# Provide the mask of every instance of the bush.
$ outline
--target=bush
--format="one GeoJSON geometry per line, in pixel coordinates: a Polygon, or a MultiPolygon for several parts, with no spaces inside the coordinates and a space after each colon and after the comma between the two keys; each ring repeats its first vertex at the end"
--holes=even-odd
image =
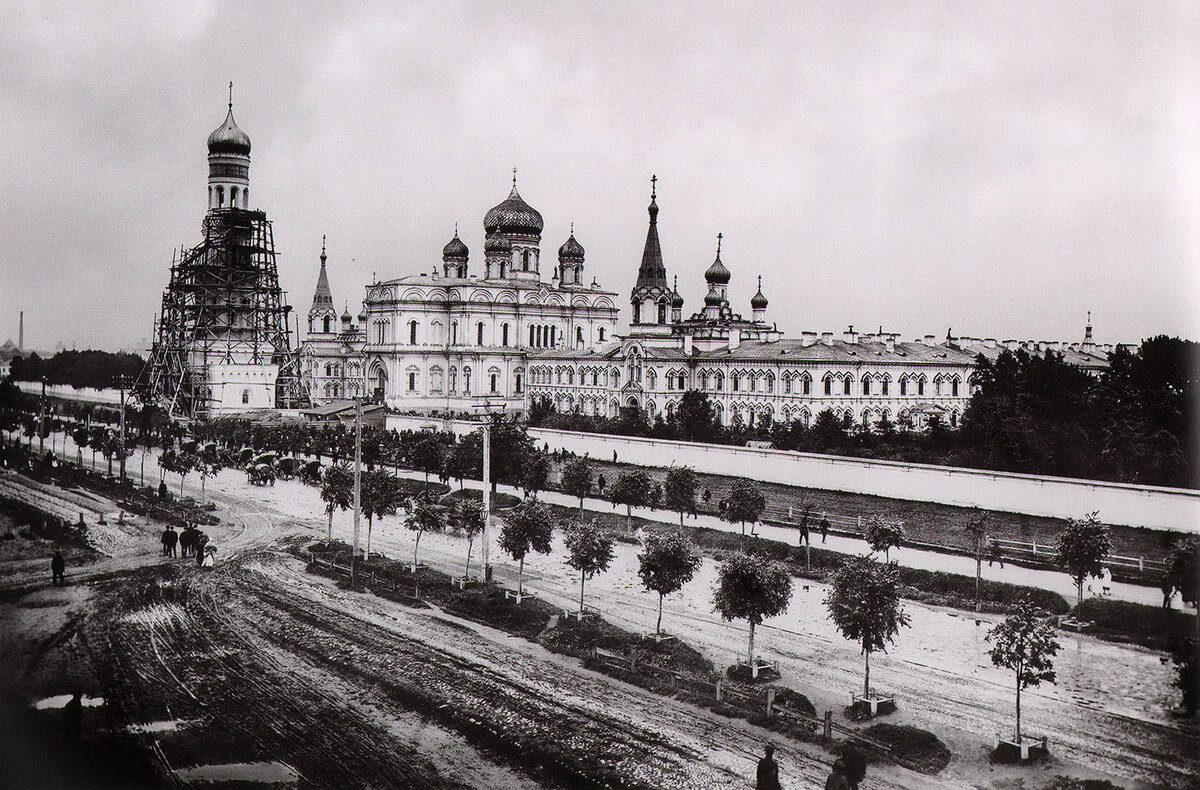
{"type": "Polygon", "coordinates": [[[1083,601],[1072,613],[1074,619],[1091,623],[1083,632],[1116,641],[1127,641],[1158,650],[1169,650],[1178,641],[1194,633],[1196,616],[1181,611],[1109,599],[1091,598],[1083,601]]]}
{"type": "Polygon", "coordinates": [[[952,755],[948,747],[932,733],[912,726],[881,723],[873,725],[864,731],[867,736],[891,745],[893,757],[903,766],[925,774],[935,774],[941,771],[948,763],[952,755]]]}

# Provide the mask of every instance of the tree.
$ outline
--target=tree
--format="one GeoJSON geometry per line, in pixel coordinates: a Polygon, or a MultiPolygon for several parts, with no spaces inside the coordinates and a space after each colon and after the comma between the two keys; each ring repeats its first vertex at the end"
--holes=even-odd
{"type": "Polygon", "coordinates": [[[986,532],[990,517],[984,514],[978,514],[963,529],[970,542],[969,548],[976,561],[976,579],[975,588],[976,594],[975,611],[979,612],[981,608],[981,585],[982,563],[986,538],[986,532]]]}
{"type": "Polygon", "coordinates": [[[326,505],[325,509],[328,516],[327,539],[332,540],[332,518],[335,510],[348,510],[353,507],[353,471],[341,464],[328,466],[325,470],[319,495],[326,505]]]}
{"type": "Polygon", "coordinates": [[[672,466],[666,475],[664,488],[665,504],[672,510],[679,512],[680,516],[680,525],[683,526],[685,512],[694,512],[696,493],[699,484],[699,480],[695,472],[689,467],[676,467],[672,466]]]}
{"type": "Polygon", "coordinates": [[[706,393],[693,389],[685,392],[675,409],[674,418],[686,440],[703,442],[711,439],[715,432],[717,423],[713,406],[706,393]]]}
{"type": "Polygon", "coordinates": [[[474,538],[483,531],[486,521],[481,502],[477,502],[473,500],[462,500],[454,513],[454,525],[465,534],[468,540],[466,563],[464,569],[464,580],[469,579],[469,569],[474,538]]]}
{"type": "Polygon", "coordinates": [[[872,515],[868,520],[864,530],[864,538],[874,552],[882,551],[887,559],[891,548],[901,546],[904,538],[904,530],[900,522],[882,518],[877,515],[872,515]]]}
{"type": "Polygon", "coordinates": [[[90,440],[88,429],[84,426],[78,426],[72,431],[71,435],[72,439],[77,446],[78,454],[78,466],[83,467],[83,456],[82,458],[83,449],[87,447],[90,440]]]}
{"type": "Polygon", "coordinates": [[[756,523],[766,507],[765,497],[757,484],[749,480],[739,479],[734,481],[724,509],[721,513],[721,518],[730,523],[741,523],[742,536],[745,536],[745,522],[756,523]]]}
{"type": "Polygon", "coordinates": [[[518,597],[523,596],[523,569],[525,558],[530,550],[547,555],[551,550],[553,526],[549,508],[535,499],[523,502],[503,516],[503,524],[499,538],[499,545],[507,553],[519,562],[518,597]]]}
{"type": "Polygon", "coordinates": [[[1181,703],[1188,716],[1194,716],[1200,706],[1200,655],[1200,641],[1193,635],[1179,641],[1172,650],[1172,657],[1176,670],[1175,687],[1181,691],[1181,703]]]}
{"type": "Polygon", "coordinates": [[[582,523],[583,515],[584,499],[591,490],[593,474],[591,465],[586,458],[573,458],[562,468],[561,481],[564,492],[579,499],[579,519],[582,523]]]}
{"type": "Polygon", "coordinates": [[[548,482],[551,468],[550,460],[546,453],[532,449],[525,459],[522,474],[522,485],[527,495],[532,495],[535,499],[538,492],[545,489],[548,482]]]}
{"type": "MultiPolygon", "coordinates": [[[[413,448],[411,460],[415,469],[423,473],[425,486],[428,486],[429,474],[440,472],[444,462],[444,454],[442,444],[435,434],[425,434],[416,444],[413,448]]],[[[364,442],[364,446],[371,444],[377,447],[377,443],[364,442]]]]}
{"type": "Polygon", "coordinates": [[[650,503],[650,497],[653,484],[648,475],[639,470],[620,474],[618,479],[610,488],[610,501],[615,505],[625,505],[627,509],[627,529],[632,532],[632,507],[647,507],[650,503]]]}
{"type": "Polygon", "coordinates": [[[392,473],[380,468],[372,470],[365,470],[360,473],[360,506],[362,514],[368,518],[368,532],[365,557],[369,558],[370,552],[373,522],[374,518],[395,514],[403,500],[399,481],[392,473]]]}
{"type": "Polygon", "coordinates": [[[877,650],[886,652],[887,645],[893,641],[900,628],[909,625],[909,617],[903,610],[900,600],[898,566],[893,562],[884,564],[867,555],[849,557],[834,574],[825,601],[833,622],[845,638],[859,643],[864,657],[864,699],[870,699],[870,654],[877,650]]]}
{"type": "Polygon", "coordinates": [[[581,575],[580,598],[580,618],[584,612],[584,586],[586,579],[606,570],[613,559],[614,554],[612,538],[606,535],[593,522],[588,524],[580,523],[568,532],[566,543],[568,554],[567,562],[569,566],[579,571],[581,575]]]}
{"type": "Polygon", "coordinates": [[[699,555],[695,552],[692,545],[682,533],[673,531],[663,535],[652,534],[647,537],[644,550],[639,556],[639,575],[645,588],[659,594],[658,615],[655,634],[660,634],[664,595],[676,592],[692,579],[701,562],[699,555]]]}
{"type": "Polygon", "coordinates": [[[792,578],[780,564],[758,557],[753,557],[744,553],[737,553],[728,558],[719,569],[713,600],[715,612],[719,613],[724,620],[746,619],[749,623],[748,660],[753,676],[757,677],[757,666],[754,659],[754,630],[765,618],[779,615],[787,609],[790,599],[792,587],[792,578]]]}
{"type": "Polygon", "coordinates": [[[1056,562],[1075,580],[1078,596],[1078,603],[1082,604],[1084,580],[1088,577],[1100,577],[1103,570],[1103,560],[1111,549],[1111,542],[1106,527],[1097,520],[1098,513],[1094,512],[1082,519],[1070,519],[1066,530],[1060,536],[1056,551],[1056,562]]]}
{"type": "Polygon", "coordinates": [[[407,518],[406,523],[409,529],[417,532],[414,548],[414,557],[412,565],[412,571],[415,576],[418,566],[418,558],[419,544],[421,537],[425,531],[441,532],[445,525],[445,522],[442,511],[431,503],[420,501],[414,505],[412,512],[407,518]]]}
{"type": "MultiPolygon", "coordinates": [[[[1178,541],[1174,546],[1168,562],[1166,582],[1173,591],[1178,591],[1184,603],[1195,606],[1200,599],[1200,537],[1190,536],[1178,541]]],[[[1197,617],[1197,627],[1200,628],[1200,617],[1197,617]]]]}
{"type": "Polygon", "coordinates": [[[1055,640],[1053,627],[1039,617],[1039,611],[1027,598],[1018,604],[1016,612],[990,630],[985,639],[993,644],[990,653],[991,662],[996,666],[1014,671],[1016,680],[1016,711],[1015,742],[1019,745],[1021,741],[1020,712],[1021,691],[1026,688],[1039,686],[1043,681],[1055,683],[1055,676],[1052,660],[1059,648],[1059,643],[1055,640]]]}
{"type": "MultiPolygon", "coordinates": [[[[180,496],[183,497],[184,482],[187,476],[195,467],[197,459],[194,454],[181,450],[167,449],[159,455],[158,464],[162,470],[175,473],[180,475],[180,496]]],[[[95,437],[93,437],[91,446],[95,447],[95,437]]]]}

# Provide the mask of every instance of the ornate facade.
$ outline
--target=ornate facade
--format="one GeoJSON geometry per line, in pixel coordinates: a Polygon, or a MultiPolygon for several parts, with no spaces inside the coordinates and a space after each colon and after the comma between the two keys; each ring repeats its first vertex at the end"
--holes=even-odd
{"type": "Polygon", "coordinates": [[[334,306],[326,269],[327,257],[323,236],[318,280],[312,305],[308,313],[307,338],[302,347],[301,358],[301,371],[302,381],[312,403],[322,404],[366,395],[364,383],[365,358],[362,352],[365,341],[365,315],[360,313],[358,323],[354,323],[347,306],[339,319],[334,306]]]}

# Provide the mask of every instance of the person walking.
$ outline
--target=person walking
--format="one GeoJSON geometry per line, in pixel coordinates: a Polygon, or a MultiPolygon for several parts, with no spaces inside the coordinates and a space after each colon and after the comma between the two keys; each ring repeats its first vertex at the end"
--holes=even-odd
{"type": "Polygon", "coordinates": [[[203,566],[204,560],[204,550],[209,540],[208,536],[202,531],[197,531],[197,535],[194,542],[194,549],[196,557],[196,562],[197,566],[203,566]]]}
{"type": "Polygon", "coordinates": [[[852,743],[846,743],[841,754],[841,761],[844,766],[844,771],[850,790],[857,790],[866,773],[866,756],[852,743]]]}
{"type": "Polygon", "coordinates": [[[828,777],[824,786],[825,790],[852,790],[851,786],[846,776],[844,763],[840,758],[834,762],[829,778],[828,777]]]}
{"type": "Polygon", "coordinates": [[[65,559],[62,551],[55,551],[51,561],[52,581],[52,586],[60,586],[65,584],[65,559]]]}
{"type": "Polygon", "coordinates": [[[169,551],[168,546],[170,542],[170,526],[163,530],[160,540],[162,547],[161,556],[169,556],[169,551]]]}
{"type": "Polygon", "coordinates": [[[167,555],[173,558],[177,556],[177,551],[176,549],[179,536],[173,526],[168,526],[166,533],[167,542],[166,543],[167,555]]]}
{"type": "Polygon", "coordinates": [[[829,526],[829,522],[827,518],[823,517],[819,524],[821,532],[821,538],[824,545],[828,532],[829,526]]]}
{"type": "Polygon", "coordinates": [[[757,764],[756,779],[756,790],[782,790],[779,778],[779,767],[773,756],[775,749],[773,745],[767,743],[764,747],[764,755],[757,764]]]}

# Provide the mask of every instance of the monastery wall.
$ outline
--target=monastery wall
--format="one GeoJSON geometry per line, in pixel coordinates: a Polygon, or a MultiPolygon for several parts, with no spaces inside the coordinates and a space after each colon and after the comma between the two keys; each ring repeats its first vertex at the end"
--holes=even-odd
{"type": "Polygon", "coordinates": [[[609,461],[615,451],[620,462],[659,467],[684,464],[704,473],[740,476],[760,481],[838,491],[1050,517],[1077,518],[1096,510],[1104,523],[1192,533],[1200,532],[1200,492],[1187,490],[886,461],[880,461],[786,451],[648,439],[533,428],[528,432],[537,444],[609,461]]]}

